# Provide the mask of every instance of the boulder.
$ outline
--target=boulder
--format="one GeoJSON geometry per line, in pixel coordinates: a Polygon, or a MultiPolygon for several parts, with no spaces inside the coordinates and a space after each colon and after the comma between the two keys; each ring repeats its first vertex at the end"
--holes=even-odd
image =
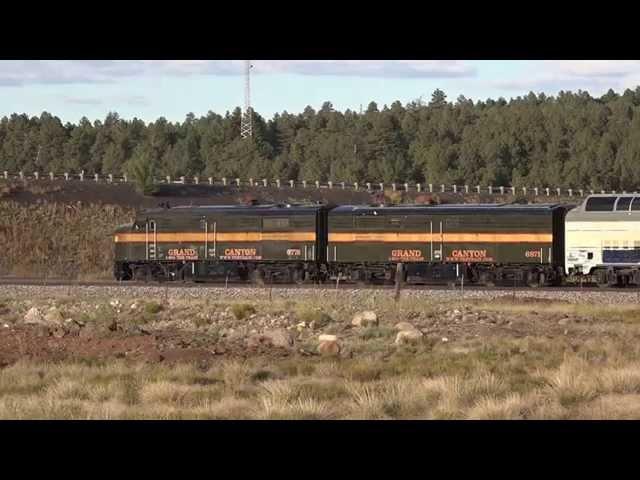
{"type": "Polygon", "coordinates": [[[340,346],[337,341],[330,341],[324,340],[326,341],[321,341],[318,347],[318,351],[321,355],[332,356],[340,354],[340,346]]]}
{"type": "Polygon", "coordinates": [[[412,324],[408,322],[398,322],[394,327],[395,329],[401,331],[410,331],[417,330],[417,328],[412,324]]]}
{"type": "Polygon", "coordinates": [[[51,325],[61,325],[64,321],[63,317],[59,310],[55,307],[51,307],[48,311],[44,318],[47,323],[51,325]]]}
{"type": "Polygon", "coordinates": [[[416,329],[412,330],[403,330],[399,331],[397,335],[394,344],[399,345],[409,343],[415,343],[421,340],[423,336],[422,332],[416,329]]]}
{"type": "Polygon", "coordinates": [[[378,326],[378,321],[377,314],[372,311],[362,311],[364,312],[359,312],[355,314],[352,320],[352,325],[357,327],[378,326]]]}
{"type": "Polygon", "coordinates": [[[323,334],[319,335],[319,342],[335,342],[337,341],[337,337],[336,335],[326,334],[323,334]]]}
{"type": "Polygon", "coordinates": [[[43,325],[47,326],[47,322],[44,316],[38,308],[32,307],[25,315],[24,319],[24,323],[26,324],[43,325]]]}
{"type": "Polygon", "coordinates": [[[284,348],[287,348],[293,346],[294,340],[290,332],[284,329],[278,329],[269,331],[260,334],[254,334],[249,336],[246,341],[248,347],[253,348],[262,345],[266,345],[284,348]]]}
{"type": "Polygon", "coordinates": [[[288,347],[293,346],[294,340],[292,334],[288,331],[284,329],[274,329],[276,330],[265,331],[264,336],[268,338],[274,346],[279,347],[288,347]]]}

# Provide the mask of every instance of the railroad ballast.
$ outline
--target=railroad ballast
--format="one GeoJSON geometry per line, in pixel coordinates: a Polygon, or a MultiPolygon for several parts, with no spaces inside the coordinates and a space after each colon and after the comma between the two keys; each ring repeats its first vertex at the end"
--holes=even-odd
{"type": "Polygon", "coordinates": [[[370,283],[394,281],[399,270],[405,282],[419,284],[464,282],[488,285],[501,284],[537,286],[592,281],[604,286],[621,285],[640,285],[640,195],[591,195],[581,205],[543,204],[382,205],[248,205],[159,208],[140,211],[132,224],[120,226],[114,234],[115,250],[114,272],[117,279],[176,280],[220,278],[249,281],[294,283],[340,281],[370,283]]]}

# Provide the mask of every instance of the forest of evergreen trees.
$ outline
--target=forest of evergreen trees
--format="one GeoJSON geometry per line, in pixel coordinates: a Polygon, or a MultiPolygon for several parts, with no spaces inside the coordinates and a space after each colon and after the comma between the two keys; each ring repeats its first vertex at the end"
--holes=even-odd
{"type": "Polygon", "coordinates": [[[618,94],[611,90],[598,99],[585,92],[560,92],[556,97],[533,93],[507,101],[503,99],[474,102],[462,96],[450,103],[442,90],[436,90],[429,101],[416,100],[403,106],[399,101],[381,108],[372,101],[364,111],[336,111],[328,101],[317,111],[308,105],[300,114],[281,113],[268,120],[253,112],[254,137],[247,141],[240,137],[241,109],[221,115],[211,112],[200,119],[189,113],[182,123],[172,123],[162,118],[148,124],[138,119],[124,120],[112,112],[104,120],[92,122],[84,118],[77,124],[66,123],[46,112],[37,117],[14,114],[0,120],[0,171],[79,172],[120,175],[142,165],[158,176],[202,175],[215,177],[270,178],[309,180],[409,182],[528,186],[555,186],[572,188],[637,189],[640,184],[640,92],[640,87],[618,94]]]}

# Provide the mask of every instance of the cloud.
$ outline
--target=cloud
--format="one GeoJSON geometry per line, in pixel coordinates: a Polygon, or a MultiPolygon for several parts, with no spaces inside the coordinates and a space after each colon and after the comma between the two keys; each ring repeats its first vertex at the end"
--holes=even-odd
{"type": "MultiPolygon", "coordinates": [[[[126,61],[110,60],[34,60],[18,61],[0,61],[0,86],[18,86],[34,84],[67,84],[112,83],[124,79],[135,77],[150,77],[204,75],[239,75],[243,73],[245,61],[241,60],[141,60],[126,61]]],[[[304,75],[327,75],[373,77],[414,78],[452,78],[476,76],[475,68],[462,61],[382,60],[255,60],[253,64],[253,74],[266,74],[288,73],[304,75]]]]}
{"type": "Polygon", "coordinates": [[[63,99],[65,103],[69,104],[80,105],[101,105],[103,102],[103,100],[99,98],[89,98],[69,97],[64,97],[63,99]]]}
{"type": "Polygon", "coordinates": [[[146,106],[150,104],[149,100],[145,97],[141,95],[132,95],[130,96],[121,96],[97,98],[93,97],[64,97],[63,99],[65,103],[79,105],[108,105],[119,106],[123,105],[140,106],[146,106]]]}
{"type": "Polygon", "coordinates": [[[511,90],[557,92],[561,90],[581,90],[588,91],[596,95],[612,88],[619,91],[628,88],[635,88],[640,82],[640,61],[571,60],[569,61],[545,61],[529,62],[529,66],[520,78],[510,79],[491,82],[493,86],[511,90]]]}

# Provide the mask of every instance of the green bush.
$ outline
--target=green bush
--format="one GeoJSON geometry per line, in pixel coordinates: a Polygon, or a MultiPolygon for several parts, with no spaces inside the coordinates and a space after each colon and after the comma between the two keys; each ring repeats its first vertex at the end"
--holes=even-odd
{"type": "Polygon", "coordinates": [[[145,313],[150,314],[156,314],[163,310],[163,306],[160,304],[155,302],[152,302],[145,304],[144,309],[145,313]]]}
{"type": "Polygon", "coordinates": [[[252,305],[248,304],[234,304],[231,308],[232,312],[236,318],[236,319],[241,320],[246,318],[250,315],[255,313],[256,309],[252,305]]]}

